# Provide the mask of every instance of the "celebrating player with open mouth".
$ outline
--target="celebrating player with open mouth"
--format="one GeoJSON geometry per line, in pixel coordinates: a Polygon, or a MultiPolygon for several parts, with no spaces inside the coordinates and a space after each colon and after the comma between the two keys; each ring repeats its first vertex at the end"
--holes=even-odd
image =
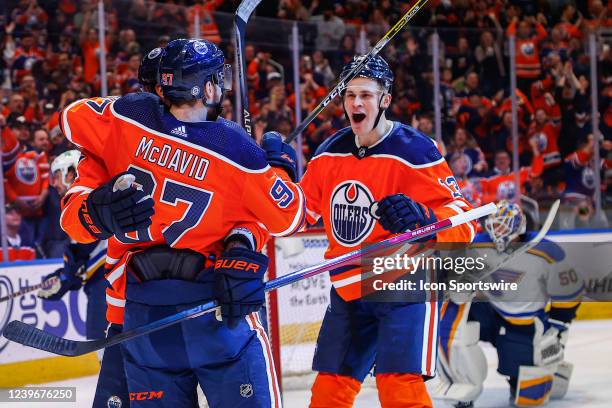
{"type": "MultiPolygon", "coordinates": [[[[356,77],[348,83],[343,95],[343,107],[351,126],[341,130],[320,146],[300,183],[306,195],[308,221],[313,222],[322,216],[329,244],[325,257],[329,258],[354,250],[357,245],[377,242],[401,232],[458,214],[471,208],[463,197],[444,159],[433,141],[409,126],[388,120],[384,113],[391,102],[393,74],[386,61],[380,56],[371,57],[356,77]]],[[[331,270],[330,275],[334,286],[331,290],[331,304],[326,312],[318,340],[312,369],[319,372],[312,389],[311,407],[351,407],[362,382],[374,365],[380,401],[383,407],[432,407],[423,379],[434,376],[436,356],[438,309],[438,300],[434,295],[426,301],[393,303],[364,301],[359,280],[360,266],[331,270]]],[[[474,226],[469,223],[438,233],[435,239],[439,242],[470,242],[474,235],[474,226]]],[[[354,58],[342,71],[342,79],[365,57],[354,58]]]]}

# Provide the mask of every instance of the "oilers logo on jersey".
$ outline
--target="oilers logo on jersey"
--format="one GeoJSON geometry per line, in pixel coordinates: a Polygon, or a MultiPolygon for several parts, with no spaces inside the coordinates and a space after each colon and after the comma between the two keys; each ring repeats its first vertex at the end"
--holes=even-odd
{"type": "Polygon", "coordinates": [[[37,162],[31,158],[27,157],[21,157],[16,160],[15,166],[15,174],[17,178],[20,182],[24,184],[31,185],[35,183],[38,177],[37,162]]]}
{"type": "Polygon", "coordinates": [[[522,54],[527,56],[531,56],[535,54],[535,47],[533,43],[529,42],[525,43],[523,43],[520,47],[522,54]]]}
{"type": "Polygon", "coordinates": [[[371,232],[375,225],[375,220],[371,213],[371,208],[375,202],[372,194],[368,188],[363,184],[354,180],[349,180],[336,186],[332,193],[331,206],[331,218],[332,232],[336,240],[346,246],[355,246],[362,242],[371,232]]]}

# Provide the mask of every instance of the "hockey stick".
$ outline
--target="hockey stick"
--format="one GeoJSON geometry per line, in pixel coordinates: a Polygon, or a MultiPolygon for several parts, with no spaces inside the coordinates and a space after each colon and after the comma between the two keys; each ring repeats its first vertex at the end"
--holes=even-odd
{"type": "MultiPolygon", "coordinates": [[[[159,330],[182,321],[200,316],[213,311],[218,307],[217,301],[213,300],[192,308],[150,323],[131,329],[110,338],[86,341],[79,341],[62,338],[19,321],[11,321],[6,327],[3,334],[6,338],[21,344],[60,355],[69,356],[77,356],[115,345],[124,341],[159,330]]],[[[265,290],[269,291],[324,272],[339,267],[356,263],[363,257],[392,246],[413,241],[436,233],[477,219],[488,215],[496,211],[496,207],[493,203],[483,206],[408,232],[401,234],[359,250],[354,251],[326,261],[318,265],[302,269],[275,279],[266,283],[265,290]]]]}
{"type": "Polygon", "coordinates": [[[419,0],[409,10],[377,43],[366,55],[356,67],[339,80],[336,85],[311,113],[289,134],[285,141],[286,143],[290,143],[296,138],[298,134],[302,133],[306,128],[331,101],[345,88],[347,83],[355,77],[372,57],[378,54],[387,43],[399,32],[400,32],[413,17],[425,4],[429,0],[419,0]]]}
{"type": "Polygon", "coordinates": [[[243,0],[240,4],[235,14],[234,21],[234,31],[236,44],[235,57],[238,70],[238,84],[241,98],[242,112],[242,121],[245,131],[252,137],[251,115],[249,111],[249,104],[246,79],[246,62],[244,54],[246,27],[248,21],[254,10],[262,0],[243,0]]]}
{"type": "Polygon", "coordinates": [[[54,282],[60,278],[55,276],[50,278],[35,285],[24,288],[16,292],[7,295],[0,298],[0,303],[1,303],[13,298],[19,297],[26,294],[31,292],[42,288],[46,288],[52,286],[54,282]]]}
{"type": "MultiPolygon", "coordinates": [[[[39,289],[45,289],[49,288],[58,280],[61,278],[54,276],[50,278],[39,283],[35,285],[24,288],[16,292],[7,295],[0,298],[0,303],[9,300],[9,299],[19,297],[39,289]]],[[[85,266],[81,266],[77,271],[75,275],[79,277],[86,275],[87,269],[85,266]]]]}

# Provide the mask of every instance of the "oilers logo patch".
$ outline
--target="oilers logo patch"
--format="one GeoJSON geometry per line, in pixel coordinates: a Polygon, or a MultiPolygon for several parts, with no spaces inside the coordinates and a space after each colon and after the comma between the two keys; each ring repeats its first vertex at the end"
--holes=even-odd
{"type": "Polygon", "coordinates": [[[160,55],[162,51],[162,49],[158,47],[152,50],[148,53],[147,58],[152,59],[154,59],[160,55]]]}
{"type": "Polygon", "coordinates": [[[375,202],[372,194],[366,186],[359,182],[354,180],[349,180],[335,187],[332,193],[331,202],[330,213],[332,232],[335,239],[344,246],[355,246],[362,242],[372,231],[375,224],[375,220],[371,213],[371,208],[375,202]]]}
{"type": "Polygon", "coordinates": [[[525,43],[523,43],[520,47],[521,52],[522,54],[527,56],[531,56],[535,55],[535,47],[533,43],[529,42],[525,43]]]}
{"type": "Polygon", "coordinates": [[[38,173],[36,161],[30,158],[22,157],[17,160],[15,164],[15,174],[19,181],[24,184],[31,185],[35,183],[38,177],[38,173]]]}
{"type": "Polygon", "coordinates": [[[117,396],[111,396],[107,401],[107,407],[110,408],[121,408],[122,406],[122,400],[117,396]]]}
{"type": "Polygon", "coordinates": [[[193,46],[194,50],[198,53],[202,55],[206,54],[208,52],[208,48],[205,42],[201,41],[196,41],[193,46]]]}

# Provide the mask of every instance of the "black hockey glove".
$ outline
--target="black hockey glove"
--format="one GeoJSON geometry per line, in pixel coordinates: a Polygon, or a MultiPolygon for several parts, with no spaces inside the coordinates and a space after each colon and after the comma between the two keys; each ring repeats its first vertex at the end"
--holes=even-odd
{"type": "Polygon", "coordinates": [[[152,198],[145,195],[143,191],[131,186],[124,190],[113,191],[113,186],[118,179],[129,173],[121,173],[105,184],[92,191],[82,205],[79,211],[79,218],[84,227],[97,239],[106,239],[115,234],[126,233],[148,227],[151,223],[151,217],[154,213],[154,202],[152,198]]]}
{"type": "Polygon", "coordinates": [[[270,166],[283,168],[288,174],[292,181],[296,182],[297,170],[297,158],[296,153],[292,146],[283,142],[283,136],[278,132],[272,131],[264,133],[262,140],[261,147],[266,153],[266,159],[270,166]]]}
{"type": "MultiPolygon", "coordinates": [[[[383,228],[392,233],[401,233],[436,222],[437,218],[432,210],[414,201],[403,194],[394,194],[386,197],[379,201],[375,214],[380,217],[379,221],[383,228]]],[[[432,235],[424,239],[429,240],[434,238],[432,235]]]]}
{"type": "Polygon", "coordinates": [[[221,307],[221,315],[226,325],[231,329],[235,328],[245,316],[260,309],[265,301],[263,278],[268,265],[268,258],[263,254],[243,248],[233,248],[224,252],[216,261],[214,271],[214,297],[219,303],[221,307]]]}

